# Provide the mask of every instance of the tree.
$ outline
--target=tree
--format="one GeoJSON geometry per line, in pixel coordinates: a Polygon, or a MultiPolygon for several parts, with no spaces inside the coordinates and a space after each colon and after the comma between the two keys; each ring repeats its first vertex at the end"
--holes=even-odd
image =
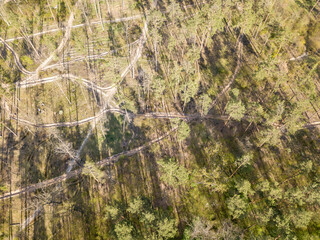
{"type": "Polygon", "coordinates": [[[157,76],[154,76],[151,82],[151,86],[153,94],[154,94],[154,98],[157,100],[161,100],[162,99],[166,89],[166,84],[164,79],[160,76],[156,75],[157,76]]]}
{"type": "Polygon", "coordinates": [[[211,191],[215,191],[221,193],[223,193],[227,191],[227,185],[223,182],[224,176],[220,173],[222,172],[220,167],[218,167],[214,169],[213,170],[204,168],[198,170],[194,170],[192,173],[193,181],[193,185],[197,185],[200,183],[210,190],[211,191]]]}
{"type": "Polygon", "coordinates": [[[289,234],[293,231],[292,230],[290,226],[290,216],[286,215],[285,215],[281,217],[279,216],[277,216],[274,220],[278,229],[277,230],[281,233],[279,234],[283,233],[287,235],[291,235],[289,234]]]}
{"type": "Polygon", "coordinates": [[[132,236],[133,227],[131,225],[124,222],[122,223],[120,223],[116,224],[115,228],[115,232],[118,239],[121,240],[130,240],[135,239],[132,236]]]}
{"type": "Polygon", "coordinates": [[[143,202],[140,197],[134,199],[132,199],[134,200],[129,203],[129,208],[128,206],[127,211],[133,214],[138,214],[142,211],[143,207],[143,202]]]}
{"type": "Polygon", "coordinates": [[[240,121],[243,117],[246,111],[246,109],[242,102],[240,101],[232,101],[228,103],[226,107],[226,113],[230,115],[230,117],[238,121],[240,121]]]}
{"type": "Polygon", "coordinates": [[[232,90],[230,94],[231,95],[231,99],[228,103],[226,107],[226,113],[230,115],[230,117],[238,121],[240,121],[243,117],[246,112],[246,109],[244,105],[240,99],[239,101],[239,93],[240,93],[239,89],[236,89],[236,88],[232,90]]]}
{"type": "Polygon", "coordinates": [[[84,175],[93,177],[97,182],[101,183],[105,177],[105,173],[96,166],[94,162],[88,160],[84,165],[83,169],[82,170],[82,174],[84,175]]]}
{"type": "Polygon", "coordinates": [[[152,225],[155,220],[156,220],[156,216],[153,213],[149,212],[145,212],[144,211],[143,216],[141,220],[142,222],[148,225],[152,225]]]}
{"type": "Polygon", "coordinates": [[[159,239],[170,239],[175,237],[177,233],[177,229],[175,225],[175,221],[174,219],[170,219],[166,218],[162,220],[158,223],[158,233],[159,239]]]}
{"type": "Polygon", "coordinates": [[[21,63],[28,69],[32,66],[34,62],[33,61],[29,56],[24,55],[24,56],[21,57],[20,60],[21,58],[21,63]]]}
{"type": "Polygon", "coordinates": [[[236,185],[236,187],[240,193],[242,193],[245,198],[247,198],[249,194],[250,195],[254,193],[254,192],[251,187],[251,183],[247,180],[242,180],[241,182],[237,182],[236,185]]]}
{"type": "Polygon", "coordinates": [[[313,212],[304,210],[302,211],[297,211],[292,213],[291,216],[292,222],[293,222],[295,227],[297,228],[306,229],[308,226],[314,214],[313,212]]]}
{"type": "Polygon", "coordinates": [[[198,218],[194,218],[191,227],[190,239],[212,240],[216,240],[221,239],[229,240],[243,239],[243,235],[241,229],[230,221],[229,220],[225,221],[224,220],[220,226],[214,226],[213,224],[206,220],[198,218]]]}
{"type": "Polygon", "coordinates": [[[190,132],[190,128],[188,124],[185,122],[183,120],[179,126],[177,134],[177,137],[179,141],[183,141],[189,136],[190,132]]]}
{"type": "Polygon", "coordinates": [[[281,142],[280,137],[282,136],[281,131],[279,128],[274,127],[270,127],[270,128],[265,129],[258,134],[258,142],[260,147],[265,144],[270,144],[268,145],[279,147],[281,142]]]}
{"type": "Polygon", "coordinates": [[[188,172],[183,166],[179,165],[179,163],[175,162],[174,159],[170,159],[167,161],[161,160],[157,162],[160,166],[161,174],[161,180],[171,186],[176,187],[180,185],[185,185],[188,181],[189,177],[189,173],[188,172]]]}
{"type": "Polygon", "coordinates": [[[210,109],[211,103],[212,103],[212,99],[210,98],[208,94],[203,94],[202,96],[201,94],[200,101],[201,110],[200,111],[202,115],[206,115],[210,109]]]}
{"type": "Polygon", "coordinates": [[[198,239],[207,240],[216,239],[217,235],[216,234],[212,229],[213,226],[207,221],[198,217],[196,217],[192,222],[190,236],[191,239],[198,239]]]}
{"type": "Polygon", "coordinates": [[[217,238],[214,239],[226,239],[224,240],[231,239],[229,240],[243,239],[243,230],[238,226],[234,224],[229,220],[227,220],[222,223],[222,224],[218,229],[216,233],[217,237],[217,238]]]}
{"type": "Polygon", "coordinates": [[[271,219],[272,221],[272,219],[274,215],[274,210],[271,208],[270,208],[266,211],[264,211],[260,214],[258,214],[258,217],[260,221],[264,224],[267,224],[271,219]]]}
{"type": "Polygon", "coordinates": [[[118,217],[120,213],[119,209],[115,206],[110,205],[106,205],[105,210],[107,214],[107,216],[105,217],[112,219],[112,220],[116,220],[118,217]]]}
{"type": "Polygon", "coordinates": [[[238,196],[237,194],[227,200],[227,206],[229,211],[233,218],[234,219],[240,218],[243,214],[244,216],[247,206],[247,205],[246,201],[241,198],[239,194],[238,196]]]}
{"type": "Polygon", "coordinates": [[[283,193],[282,189],[279,188],[278,183],[277,182],[274,187],[270,188],[268,198],[267,198],[270,202],[271,205],[275,204],[277,201],[283,198],[283,193]]]}

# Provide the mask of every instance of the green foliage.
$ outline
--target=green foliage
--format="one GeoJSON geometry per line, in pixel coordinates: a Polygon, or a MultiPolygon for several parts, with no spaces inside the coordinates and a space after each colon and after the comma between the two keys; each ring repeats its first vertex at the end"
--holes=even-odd
{"type": "Polygon", "coordinates": [[[144,222],[144,223],[149,225],[153,223],[156,219],[155,215],[153,213],[149,212],[145,212],[144,214],[143,212],[142,222],[144,222]]]}
{"type": "Polygon", "coordinates": [[[172,219],[170,220],[166,218],[164,219],[158,223],[158,233],[159,239],[169,239],[174,238],[177,233],[177,229],[175,225],[175,220],[172,219]]]}
{"type": "Polygon", "coordinates": [[[270,183],[266,180],[265,180],[258,185],[258,189],[263,192],[267,192],[270,191],[270,183]]]}
{"type": "Polygon", "coordinates": [[[247,153],[245,154],[236,160],[236,164],[239,168],[239,166],[243,167],[248,166],[252,164],[253,156],[253,154],[251,153],[247,153]]]}
{"type": "Polygon", "coordinates": [[[243,118],[245,113],[246,113],[246,108],[242,102],[241,100],[237,100],[237,99],[239,95],[239,90],[237,89],[233,89],[232,94],[233,92],[233,99],[230,101],[228,103],[226,107],[226,113],[230,115],[230,117],[238,121],[239,121],[243,118]]]}
{"type": "Polygon", "coordinates": [[[272,208],[270,208],[260,214],[259,215],[258,217],[260,221],[264,224],[268,223],[269,221],[273,219],[274,211],[272,208]]]}
{"type": "Polygon", "coordinates": [[[166,83],[164,79],[159,76],[155,76],[152,80],[151,85],[152,91],[153,89],[154,96],[156,100],[160,100],[162,98],[166,88],[166,83]]]}
{"type": "Polygon", "coordinates": [[[122,240],[130,240],[135,239],[132,236],[133,227],[130,225],[126,223],[119,223],[115,225],[115,230],[117,238],[117,239],[122,240]]]}
{"type": "Polygon", "coordinates": [[[313,212],[309,211],[297,211],[299,212],[295,212],[290,216],[292,216],[292,220],[294,224],[295,227],[298,228],[306,229],[309,224],[312,217],[314,215],[313,212]]]}
{"type": "Polygon", "coordinates": [[[119,104],[122,108],[134,113],[138,112],[137,111],[137,107],[136,106],[135,99],[134,101],[130,95],[124,91],[118,91],[117,94],[117,99],[119,103],[119,104]]]}
{"type": "Polygon", "coordinates": [[[208,110],[209,111],[211,107],[212,99],[208,96],[210,95],[204,94],[203,94],[200,99],[201,111],[202,114],[204,115],[208,114],[208,110]]]}
{"type": "Polygon", "coordinates": [[[310,204],[315,204],[320,205],[320,192],[316,191],[318,190],[313,190],[308,196],[306,200],[307,203],[310,204]]]}
{"type": "Polygon", "coordinates": [[[281,130],[278,128],[274,127],[272,128],[266,129],[260,132],[258,136],[258,142],[259,146],[261,146],[265,144],[268,144],[272,146],[276,146],[279,147],[281,142],[280,138],[282,134],[281,135],[281,130]]]}
{"type": "Polygon", "coordinates": [[[227,186],[221,178],[223,178],[221,173],[221,169],[222,168],[218,167],[216,169],[212,170],[208,170],[203,168],[198,170],[194,170],[192,174],[194,184],[196,185],[200,183],[210,190],[213,191],[224,193],[226,190],[227,192],[227,186]]]}
{"type": "Polygon", "coordinates": [[[229,209],[231,216],[234,218],[232,219],[237,219],[241,217],[246,212],[247,204],[245,200],[240,197],[240,195],[234,195],[234,196],[228,199],[227,201],[228,211],[229,209]]]}
{"type": "Polygon", "coordinates": [[[286,215],[282,216],[284,217],[277,216],[274,220],[278,229],[280,232],[285,234],[288,235],[292,232],[292,229],[290,227],[290,216],[286,215]]]}
{"type": "Polygon", "coordinates": [[[243,193],[241,194],[245,197],[248,197],[248,195],[252,195],[254,192],[251,187],[251,183],[247,180],[243,180],[243,181],[236,183],[236,187],[240,193],[243,193]]]}
{"type": "Polygon", "coordinates": [[[182,166],[178,163],[173,160],[175,159],[169,159],[168,161],[160,160],[159,159],[158,163],[160,167],[161,175],[161,180],[165,182],[167,184],[173,187],[176,187],[180,185],[184,185],[188,182],[189,176],[189,174],[187,170],[182,166]]]}
{"type": "Polygon", "coordinates": [[[67,8],[66,3],[63,1],[59,1],[58,8],[57,16],[58,22],[62,22],[66,20],[67,8]]]}
{"type": "Polygon", "coordinates": [[[183,120],[179,126],[177,134],[178,140],[183,141],[188,137],[190,133],[190,129],[189,125],[185,122],[183,120]]]}
{"type": "Polygon", "coordinates": [[[227,106],[226,107],[226,111],[230,116],[232,118],[239,121],[242,119],[246,111],[245,107],[241,101],[237,101],[239,102],[229,102],[227,106]]]}
{"type": "Polygon", "coordinates": [[[139,198],[137,198],[135,199],[129,203],[129,207],[128,207],[127,211],[133,214],[140,213],[143,207],[143,201],[139,198]]]}
{"type": "Polygon", "coordinates": [[[283,192],[277,185],[276,186],[270,189],[268,199],[269,200],[271,204],[275,204],[275,202],[283,198],[282,192],[283,192]]]}
{"type": "Polygon", "coordinates": [[[91,176],[93,178],[98,182],[102,182],[105,176],[105,173],[96,166],[96,164],[91,161],[88,160],[84,165],[83,169],[82,170],[82,174],[87,176],[91,176]]]}
{"type": "Polygon", "coordinates": [[[26,66],[27,68],[33,65],[34,62],[33,61],[30,57],[25,55],[26,56],[22,56],[21,59],[22,64],[26,66]]]}
{"type": "Polygon", "coordinates": [[[8,190],[6,186],[5,185],[1,185],[0,183],[0,192],[6,192],[8,190]]]}
{"type": "MultiPolygon", "coordinates": [[[[182,98],[184,105],[186,105],[191,99],[195,97],[198,91],[199,86],[199,82],[197,80],[193,79],[189,80],[191,81],[187,81],[181,84],[180,87],[181,98],[182,98]]],[[[183,67],[187,72],[187,73],[190,77],[194,74],[194,70],[193,66],[188,60],[183,67]]]]}
{"type": "Polygon", "coordinates": [[[105,208],[107,215],[107,216],[105,217],[110,218],[113,220],[117,219],[117,218],[119,215],[119,209],[116,207],[111,205],[107,205],[105,208]]]}
{"type": "Polygon", "coordinates": [[[105,220],[114,226],[114,232],[117,239],[169,239],[174,238],[177,234],[177,229],[175,219],[169,218],[167,213],[161,209],[154,209],[151,205],[150,200],[144,197],[138,197],[131,199],[127,205],[123,205],[118,202],[112,205],[107,205],[105,209],[105,220]]]}

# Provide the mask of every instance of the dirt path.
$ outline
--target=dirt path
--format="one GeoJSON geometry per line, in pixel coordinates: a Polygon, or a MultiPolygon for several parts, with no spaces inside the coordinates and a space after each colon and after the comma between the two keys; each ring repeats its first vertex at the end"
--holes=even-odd
{"type": "MultiPolygon", "coordinates": [[[[53,51],[48,58],[41,63],[35,71],[35,75],[38,76],[39,72],[52,61],[54,57],[58,55],[63,49],[70,38],[72,25],[75,17],[74,18],[74,13],[72,10],[68,20],[65,34],[58,47],[58,48],[53,51]]],[[[77,2],[74,7],[76,9],[80,1],[77,1],[77,2]]]]}
{"type": "MultiPolygon", "coordinates": [[[[141,15],[134,15],[134,16],[119,18],[111,20],[103,20],[103,23],[115,23],[128,21],[135,20],[141,18],[141,15]]],[[[30,38],[43,35],[49,33],[59,32],[62,29],[58,28],[53,28],[55,29],[52,29],[36,33],[29,35],[26,37],[30,38]]],[[[21,36],[19,37],[17,37],[4,40],[7,42],[12,42],[16,40],[21,40],[26,38],[21,36]]],[[[88,24],[85,23],[81,24],[74,25],[70,28],[74,29],[82,27],[87,25],[88,24]]],[[[89,23],[91,24],[89,25],[94,25],[101,24],[101,21],[94,21],[89,23]]]]}
{"type": "MultiPolygon", "coordinates": [[[[1,200],[18,196],[23,193],[29,192],[27,193],[33,192],[39,189],[47,187],[65,181],[70,178],[80,175],[82,171],[82,168],[79,168],[79,169],[71,171],[62,175],[42,182],[30,185],[28,187],[21,189],[16,190],[11,192],[12,193],[6,193],[1,196],[0,199],[1,200]]],[[[96,166],[101,167],[102,167],[108,164],[112,164],[116,163],[119,159],[121,157],[127,156],[128,157],[136,154],[151,146],[153,144],[159,142],[163,139],[169,136],[170,134],[178,129],[178,127],[175,127],[159,137],[150,141],[147,143],[141,146],[128,151],[126,151],[119,153],[107,158],[100,161],[96,163],[96,166]]]]}
{"type": "Polygon", "coordinates": [[[54,76],[45,78],[34,80],[26,81],[26,80],[19,82],[16,83],[16,87],[19,88],[26,88],[35,86],[47,83],[54,82],[64,76],[60,75],[56,75],[54,76]]]}
{"type": "MultiPolygon", "coordinates": [[[[68,20],[66,28],[66,32],[57,49],[56,49],[51,53],[49,57],[40,64],[35,71],[31,72],[24,68],[20,61],[19,55],[18,55],[13,49],[4,39],[0,38],[0,41],[4,44],[6,48],[8,48],[13,55],[14,55],[15,63],[20,71],[25,74],[30,76],[31,74],[30,79],[34,77],[35,76],[37,77],[40,71],[53,60],[53,58],[61,52],[65,45],[68,41],[70,37],[72,25],[74,20],[74,12],[71,12],[71,13],[68,20]]],[[[74,7],[76,8],[79,2],[77,2],[74,7]]]]}
{"type": "Polygon", "coordinates": [[[62,127],[71,127],[81,125],[92,121],[95,120],[100,117],[105,113],[110,112],[113,110],[111,109],[103,109],[95,116],[90,117],[77,121],[68,122],[54,123],[42,124],[38,124],[19,118],[19,119],[14,116],[11,116],[12,119],[18,122],[18,124],[22,124],[32,126],[38,128],[43,128],[62,127]]]}
{"type": "MultiPolygon", "coordinates": [[[[122,79],[124,79],[128,73],[142,55],[143,47],[147,37],[148,25],[146,20],[145,22],[142,34],[138,41],[139,41],[139,45],[136,51],[136,53],[134,57],[130,62],[121,75],[120,75],[122,79]]],[[[34,80],[30,78],[25,80],[21,82],[16,85],[17,87],[24,88],[34,86],[45,83],[52,82],[58,79],[59,77],[57,74],[56,76],[40,79],[34,80]]],[[[70,36],[70,29],[66,33],[64,39],[66,40],[62,40],[58,48],[39,66],[35,72],[36,73],[38,73],[41,69],[46,67],[46,66],[53,58],[63,47],[67,40],[70,36]]],[[[83,78],[80,78],[71,74],[62,74],[61,77],[65,77],[75,79],[79,79],[83,81],[87,86],[93,86],[94,88],[102,91],[106,90],[110,90],[116,87],[116,85],[120,84],[121,82],[108,87],[103,88],[96,85],[91,81],[83,78]]],[[[70,16],[68,23],[68,27],[72,26],[73,16],[70,16]]]]}
{"type": "Polygon", "coordinates": [[[33,214],[29,217],[22,223],[18,232],[14,235],[13,239],[18,238],[18,234],[23,231],[27,226],[28,228],[28,225],[35,221],[36,218],[42,213],[44,209],[43,210],[43,206],[41,206],[35,210],[33,214]]]}
{"type": "MultiPolygon", "coordinates": [[[[104,96],[110,99],[114,94],[117,88],[117,85],[121,84],[122,81],[141,56],[142,55],[143,47],[147,37],[147,33],[148,27],[147,20],[145,22],[142,34],[139,40],[139,45],[137,49],[134,57],[126,68],[120,76],[122,80],[118,83],[116,83],[111,86],[103,88],[98,86],[91,81],[86,79],[80,78],[71,74],[64,74],[60,76],[61,77],[67,77],[75,80],[80,79],[88,87],[98,90],[102,92],[105,91],[109,91],[109,94],[104,93],[104,96]]],[[[98,115],[77,121],[69,122],[58,123],[42,124],[38,124],[19,118],[19,120],[16,116],[12,115],[12,119],[16,120],[20,124],[24,124],[29,125],[35,127],[43,128],[58,127],[70,127],[75,126],[86,123],[92,121],[96,119],[105,113],[111,111],[111,109],[103,108],[98,115]]],[[[58,75],[44,79],[32,80],[28,79],[24,81],[17,84],[17,87],[27,87],[34,86],[45,83],[52,82],[58,79],[59,77],[58,75]]]]}
{"type": "Polygon", "coordinates": [[[122,80],[125,77],[131,69],[137,62],[140,57],[141,57],[144,45],[147,39],[148,25],[148,23],[146,19],[144,26],[142,33],[142,34],[139,41],[139,45],[136,51],[136,53],[134,57],[130,62],[126,69],[125,69],[121,75],[122,80]]]}
{"type": "Polygon", "coordinates": [[[24,67],[20,61],[20,57],[19,56],[13,49],[4,39],[0,37],[0,40],[11,53],[13,54],[15,63],[20,72],[23,72],[21,73],[28,75],[33,73],[31,72],[24,68],[24,67]]]}
{"type": "Polygon", "coordinates": [[[99,54],[84,56],[71,57],[72,60],[64,62],[61,62],[47,66],[42,69],[43,70],[51,69],[60,67],[64,65],[72,64],[76,62],[82,61],[87,59],[94,60],[100,59],[104,59],[104,56],[106,56],[126,47],[135,45],[135,44],[140,42],[140,37],[139,39],[125,46],[114,50],[103,52],[99,54]],[[75,59],[72,59],[73,58],[75,59]]]}
{"type": "MultiPolygon", "coordinates": [[[[14,38],[6,40],[0,37],[0,40],[11,53],[13,54],[16,66],[23,74],[28,75],[34,75],[38,76],[39,72],[47,66],[54,58],[57,55],[61,52],[70,38],[71,33],[71,29],[84,26],[86,24],[80,24],[73,26],[72,26],[74,19],[74,12],[71,12],[67,23],[66,30],[65,34],[58,47],[58,48],[53,51],[48,58],[43,61],[37,68],[35,71],[31,72],[29,70],[25,69],[20,60],[19,56],[14,50],[7,42],[11,42],[20,38],[14,38]]],[[[108,22],[119,22],[132,20],[136,19],[141,18],[141,15],[137,15],[135,16],[130,17],[115,19],[116,20],[111,20],[108,22]]],[[[40,35],[45,33],[45,31],[43,32],[31,35],[31,37],[33,36],[40,35]]],[[[132,66],[130,65],[126,70],[124,76],[125,76],[132,66]]],[[[47,31],[49,32],[59,31],[61,29],[56,29],[52,30],[47,31]]],[[[136,57],[135,58],[132,62],[134,64],[140,56],[136,57]]],[[[100,21],[98,22],[94,22],[91,24],[95,24],[100,23],[100,21]]],[[[78,1],[75,5],[76,8],[78,4],[78,1]]],[[[141,39],[140,41],[140,46],[141,44],[141,39]]],[[[25,37],[20,37],[23,38],[25,37]]]]}
{"type": "Polygon", "coordinates": [[[117,113],[128,116],[131,118],[142,118],[165,119],[180,119],[184,120],[189,121],[197,119],[213,119],[225,121],[228,119],[228,115],[205,115],[203,116],[199,114],[195,114],[185,115],[177,113],[163,113],[155,112],[140,114],[129,113],[121,109],[116,108],[104,109],[104,108],[95,116],[89,117],[81,120],[69,122],[53,123],[43,124],[39,124],[26,120],[19,118],[19,119],[14,116],[10,117],[19,123],[17,124],[22,124],[32,126],[37,128],[41,128],[64,127],[69,127],[81,125],[98,119],[104,114],[108,112],[117,113]]]}
{"type": "Polygon", "coordinates": [[[74,75],[72,74],[63,74],[59,75],[56,75],[54,76],[41,79],[31,80],[25,80],[21,82],[16,83],[16,87],[19,88],[24,88],[33,87],[39,85],[48,83],[53,82],[59,80],[63,78],[71,79],[73,81],[80,81],[89,88],[90,88],[94,90],[105,92],[103,91],[109,91],[115,88],[115,84],[111,86],[105,87],[101,87],[97,85],[91,81],[74,75]]]}

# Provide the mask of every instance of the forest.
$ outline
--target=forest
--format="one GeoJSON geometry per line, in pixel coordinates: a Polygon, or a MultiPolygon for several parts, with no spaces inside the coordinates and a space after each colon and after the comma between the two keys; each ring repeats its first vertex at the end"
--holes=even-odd
{"type": "Polygon", "coordinates": [[[0,239],[28,239],[163,240],[238,240],[242,239],[281,240],[320,240],[320,0],[46,0],[0,0],[0,239]]]}

